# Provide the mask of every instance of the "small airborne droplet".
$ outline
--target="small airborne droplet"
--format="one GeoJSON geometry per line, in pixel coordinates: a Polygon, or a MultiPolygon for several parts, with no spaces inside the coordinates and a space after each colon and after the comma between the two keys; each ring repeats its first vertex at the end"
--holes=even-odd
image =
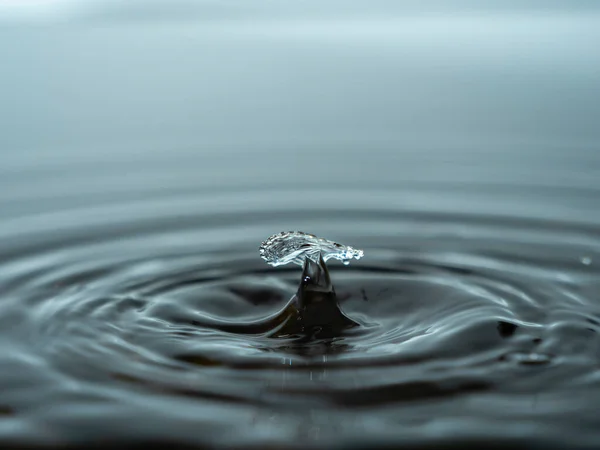
{"type": "Polygon", "coordinates": [[[347,266],[353,258],[358,260],[364,255],[364,251],[351,247],[342,245],[326,239],[320,238],[314,235],[298,231],[291,231],[289,232],[281,232],[270,237],[262,243],[259,249],[260,256],[268,263],[273,266],[278,266],[293,263],[302,266],[306,258],[309,258],[316,262],[321,254],[324,261],[334,258],[340,261],[347,266]]]}
{"type": "Polygon", "coordinates": [[[592,258],[588,257],[581,257],[580,260],[582,264],[588,266],[592,264],[592,258]]]}

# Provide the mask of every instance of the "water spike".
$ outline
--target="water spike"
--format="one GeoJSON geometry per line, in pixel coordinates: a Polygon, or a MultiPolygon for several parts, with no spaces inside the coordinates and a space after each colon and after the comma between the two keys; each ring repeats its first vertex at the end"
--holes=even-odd
{"type": "Polygon", "coordinates": [[[359,259],[364,255],[364,251],[345,246],[304,232],[283,232],[272,236],[262,243],[259,249],[260,256],[272,266],[276,266],[293,263],[303,267],[301,279],[297,291],[280,316],[279,325],[270,336],[276,337],[296,335],[309,340],[335,337],[347,329],[360,325],[344,314],[339,305],[326,263],[327,259],[337,259],[346,264],[352,259],[359,259]]]}
{"type": "Polygon", "coordinates": [[[311,291],[336,294],[335,293],[325,261],[320,253],[316,262],[310,258],[306,258],[304,263],[302,276],[301,289],[305,292],[311,291]]]}

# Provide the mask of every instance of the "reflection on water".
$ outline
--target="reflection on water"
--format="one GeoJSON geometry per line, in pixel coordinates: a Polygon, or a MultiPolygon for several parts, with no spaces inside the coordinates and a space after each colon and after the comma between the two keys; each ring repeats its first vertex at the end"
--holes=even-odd
{"type": "Polygon", "coordinates": [[[600,227],[599,68],[600,14],[596,3],[512,2],[483,5],[455,0],[423,7],[415,2],[303,2],[299,4],[200,2],[95,2],[91,7],[56,1],[38,8],[0,3],[0,121],[0,443],[88,446],[95,442],[297,448],[493,446],[597,447],[599,436],[600,227]],[[366,256],[348,266],[311,260],[301,271],[294,265],[271,268],[257,255],[257,246],[273,232],[304,229],[364,249],[366,256]]]}

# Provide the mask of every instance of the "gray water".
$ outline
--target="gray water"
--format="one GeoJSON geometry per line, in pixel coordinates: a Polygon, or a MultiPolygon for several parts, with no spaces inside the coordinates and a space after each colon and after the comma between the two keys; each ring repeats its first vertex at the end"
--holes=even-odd
{"type": "Polygon", "coordinates": [[[433,2],[426,8],[417,2],[272,2],[262,0],[251,2],[113,2],[0,5],[0,444],[83,447],[103,442],[115,445],[156,442],[190,446],[276,448],[509,446],[524,445],[595,448],[600,440],[600,125],[600,11],[595,2],[433,2]],[[259,326],[283,309],[298,288],[302,271],[296,266],[270,267],[259,257],[258,246],[273,233],[298,229],[364,250],[366,256],[346,267],[333,259],[328,265],[341,310],[358,325],[327,336],[274,335],[259,326]]]}

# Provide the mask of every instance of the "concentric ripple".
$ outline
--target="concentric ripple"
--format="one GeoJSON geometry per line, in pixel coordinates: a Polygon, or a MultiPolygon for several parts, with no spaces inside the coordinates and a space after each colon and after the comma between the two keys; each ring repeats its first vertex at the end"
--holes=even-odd
{"type": "MultiPolygon", "coordinates": [[[[548,437],[571,425],[561,422],[565,409],[589,409],[591,388],[598,387],[600,313],[599,288],[600,233],[589,224],[472,213],[465,207],[454,212],[402,207],[386,198],[378,202],[338,201],[334,217],[326,202],[283,208],[287,198],[265,197],[259,192],[239,205],[233,195],[217,199],[194,196],[70,211],[7,221],[0,228],[2,250],[0,322],[4,338],[16,343],[1,359],[0,385],[6,389],[1,406],[8,416],[0,421],[0,434],[11,439],[36,438],[45,442],[77,442],[101,437],[108,429],[114,438],[174,439],[180,442],[242,445],[338,443],[367,438],[404,440],[424,427],[435,427],[440,438],[459,428],[467,439],[477,426],[489,433],[511,423],[511,433],[548,437]],[[347,268],[330,262],[330,271],[343,312],[360,324],[330,339],[305,340],[297,336],[275,337],[269,335],[269,320],[294,296],[300,277],[299,267],[270,268],[256,254],[257,242],[274,230],[303,226],[364,249],[368,256],[347,268]],[[561,397],[560,408],[547,407],[561,397]]],[[[579,431],[583,439],[594,434],[592,422],[579,431]]]]}

